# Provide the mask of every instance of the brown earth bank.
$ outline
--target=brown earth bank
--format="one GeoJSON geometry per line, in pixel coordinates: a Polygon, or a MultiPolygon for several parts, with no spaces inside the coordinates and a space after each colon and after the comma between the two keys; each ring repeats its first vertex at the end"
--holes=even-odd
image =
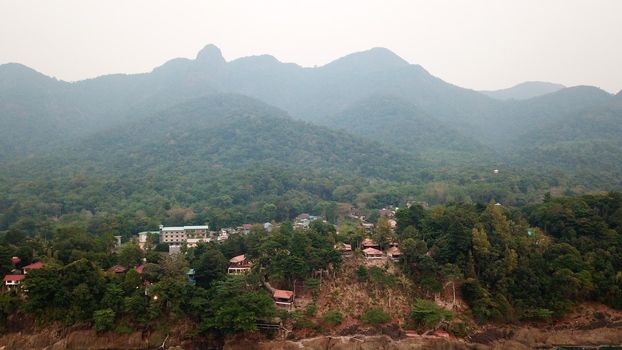
{"type": "Polygon", "coordinates": [[[192,323],[179,320],[169,323],[170,327],[153,328],[121,334],[109,332],[97,333],[87,325],[68,327],[53,325],[37,326],[33,319],[22,315],[11,322],[6,334],[0,335],[0,350],[79,350],[181,349],[188,350],[200,349],[259,350],[269,349],[354,350],[379,349],[394,350],[405,349],[483,349],[550,349],[559,346],[622,346],[622,311],[614,310],[598,304],[582,304],[559,321],[547,323],[527,323],[520,325],[487,325],[476,327],[467,338],[428,336],[412,331],[405,331],[396,323],[375,327],[363,327],[354,324],[346,329],[325,329],[315,337],[289,335],[290,340],[271,340],[259,332],[239,335],[222,340],[209,339],[191,335],[196,332],[192,323]]]}
{"type": "Polygon", "coordinates": [[[548,349],[560,346],[581,346],[622,345],[622,328],[605,327],[592,329],[574,329],[550,330],[531,327],[504,327],[486,329],[466,339],[445,338],[415,335],[397,339],[385,335],[323,336],[298,340],[268,340],[259,334],[241,335],[227,339],[222,345],[199,338],[186,338],[172,332],[165,342],[161,335],[136,332],[130,334],[98,333],[91,330],[77,330],[62,334],[55,330],[42,331],[34,334],[16,333],[7,334],[0,337],[0,350],[22,349],[43,350],[119,350],[142,349],[182,349],[187,350],[204,349],[247,350],[255,349],[262,350],[274,349],[279,350],[309,349],[314,350],[354,350],[381,349],[390,350],[413,349],[452,349],[456,350],[469,349],[485,350],[510,349],[548,349]]]}

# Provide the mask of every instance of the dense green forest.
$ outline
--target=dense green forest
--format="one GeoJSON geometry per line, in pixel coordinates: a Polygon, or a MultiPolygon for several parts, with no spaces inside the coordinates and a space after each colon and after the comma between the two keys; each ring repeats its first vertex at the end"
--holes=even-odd
{"type": "Polygon", "coordinates": [[[177,105],[126,127],[103,131],[74,145],[57,148],[54,154],[40,155],[9,163],[0,169],[0,190],[4,194],[0,203],[0,231],[16,227],[29,227],[36,232],[46,227],[31,227],[33,222],[57,221],[75,224],[100,232],[109,232],[127,237],[140,231],[152,229],[161,223],[211,224],[214,228],[245,223],[288,219],[304,212],[313,212],[333,219],[340,214],[336,208],[345,203],[364,209],[374,209],[415,200],[434,204],[452,201],[487,202],[493,199],[508,205],[538,202],[549,188],[570,188],[569,180],[563,174],[548,174],[507,166],[498,174],[492,174],[497,164],[486,159],[476,163],[436,161],[353,136],[291,119],[283,112],[252,99],[237,95],[213,95],[177,105]]]}
{"type": "MultiPolygon", "coordinates": [[[[196,325],[196,333],[213,337],[256,329],[256,320],[277,317],[306,319],[311,311],[289,313],[275,309],[269,294],[260,284],[265,278],[278,287],[290,289],[301,282],[310,289],[319,288],[311,272],[329,267],[339,274],[343,258],[332,246],[339,241],[358,247],[365,236],[361,228],[351,224],[342,225],[338,234],[333,225],[315,221],[306,229],[294,229],[287,221],[270,234],[258,225],[247,235],[235,235],[222,243],[202,244],[172,256],[154,249],[143,251],[131,241],[116,249],[110,234],[99,235],[77,226],[55,225],[51,236],[32,235],[29,231],[11,230],[1,237],[0,264],[3,274],[11,269],[11,256],[20,256],[17,268],[38,260],[46,263],[43,269],[30,271],[25,281],[28,297],[21,300],[14,291],[0,296],[0,319],[4,327],[9,318],[20,313],[33,315],[41,322],[61,321],[68,325],[79,322],[92,324],[98,331],[112,330],[123,332],[146,327],[161,328],[184,317],[196,325]],[[226,275],[227,259],[243,253],[254,263],[253,272],[244,276],[226,275]],[[194,283],[190,283],[186,274],[190,267],[195,270],[194,283]],[[114,272],[111,268],[119,264],[129,269],[123,273],[114,272]],[[141,274],[133,268],[143,264],[141,274]]],[[[524,320],[551,320],[562,316],[583,301],[598,301],[615,308],[622,308],[622,193],[610,193],[577,197],[547,198],[541,204],[509,209],[495,204],[447,204],[426,209],[418,205],[398,210],[396,214],[398,226],[394,234],[380,221],[371,236],[382,245],[398,241],[403,254],[397,265],[414,283],[412,311],[402,316],[407,322],[439,317],[451,319],[451,313],[434,308],[423,300],[452,282],[470,307],[468,314],[475,322],[514,322],[524,320]]],[[[391,286],[390,274],[372,269],[357,272],[356,280],[381,277],[391,286]]],[[[371,324],[388,322],[382,310],[372,310],[361,319],[371,324]]],[[[324,314],[321,323],[327,326],[340,322],[349,310],[324,314]]],[[[446,322],[424,322],[423,328],[452,327],[446,322]]],[[[299,322],[297,327],[317,327],[312,323],[299,322]]]]}
{"type": "Polygon", "coordinates": [[[542,204],[511,209],[493,204],[483,205],[454,204],[426,211],[416,206],[398,212],[398,232],[406,257],[406,267],[431,289],[440,288],[440,277],[461,279],[463,296],[470,306],[474,317],[481,321],[495,321],[510,322],[523,319],[543,319],[561,316],[582,301],[595,300],[617,308],[622,308],[622,238],[621,234],[622,196],[619,192],[605,195],[594,195],[553,199],[547,197],[542,204]],[[447,264],[457,266],[460,273],[447,276],[447,264]],[[426,255],[429,250],[432,259],[426,255]]]}

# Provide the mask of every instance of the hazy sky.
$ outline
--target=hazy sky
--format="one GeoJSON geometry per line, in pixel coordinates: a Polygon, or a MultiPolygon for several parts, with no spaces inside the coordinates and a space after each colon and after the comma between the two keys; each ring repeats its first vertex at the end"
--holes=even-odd
{"type": "Polygon", "coordinates": [[[221,48],[226,59],[268,53],[285,62],[294,62],[304,66],[321,65],[349,53],[377,46],[387,47],[411,63],[419,63],[433,74],[451,83],[475,89],[499,89],[527,80],[545,80],[569,85],[590,84],[615,93],[622,88],[622,0],[517,0],[513,1],[493,0],[416,1],[314,0],[250,0],[168,1],[146,0],[66,0],[0,0],[0,63],[19,62],[60,79],[72,81],[110,73],[145,72],[173,57],[193,57],[205,44],[212,43],[221,48]]]}

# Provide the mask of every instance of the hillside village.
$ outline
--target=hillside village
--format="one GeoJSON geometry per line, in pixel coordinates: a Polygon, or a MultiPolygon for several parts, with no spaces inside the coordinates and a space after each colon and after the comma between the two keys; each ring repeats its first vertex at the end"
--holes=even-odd
{"type": "Polygon", "coordinates": [[[397,339],[407,338],[464,339],[486,329],[485,325],[505,318],[506,322],[552,322],[576,308],[567,296],[583,293],[579,300],[601,303],[610,307],[619,307],[615,288],[599,295],[596,288],[610,288],[608,283],[616,279],[617,217],[622,200],[618,193],[594,197],[551,200],[540,205],[527,220],[523,214],[511,211],[493,201],[485,205],[459,204],[426,208],[420,204],[384,208],[366,212],[370,218],[356,210],[349,210],[337,226],[319,216],[300,214],[293,221],[247,224],[215,230],[208,225],[159,226],[157,230],[142,232],[126,240],[121,236],[96,236],[76,227],[59,227],[50,241],[39,238],[25,238],[12,231],[3,237],[9,249],[2,250],[8,263],[0,266],[5,271],[3,289],[0,295],[0,326],[17,331],[27,326],[19,321],[31,317],[47,322],[88,325],[101,334],[145,329],[150,334],[162,334],[160,342],[172,334],[169,328],[182,320],[197,334],[224,339],[233,334],[250,332],[267,338],[300,339],[321,335],[385,334],[397,339]],[[585,256],[571,245],[552,220],[560,213],[577,213],[585,206],[597,206],[614,202],[603,220],[594,210],[591,218],[576,223],[571,232],[585,232],[585,222],[606,222],[616,229],[607,230],[608,242],[578,238],[589,243],[585,256]],[[534,271],[521,263],[544,264],[550,275],[530,280],[546,291],[537,298],[526,291],[528,284],[499,291],[497,281],[525,282],[519,274],[534,271]],[[611,262],[611,268],[590,282],[587,270],[572,271],[579,268],[588,269],[595,250],[611,262]],[[513,301],[502,305],[499,294],[513,301]],[[574,278],[564,283],[548,283],[563,280],[567,275],[574,278]],[[496,311],[510,306],[512,313],[496,311]],[[546,233],[541,227],[547,227],[553,234],[546,233]],[[557,293],[568,293],[562,300],[557,293]],[[526,309],[521,303],[535,305],[526,309]]]}
{"type": "MultiPolygon", "coordinates": [[[[398,241],[391,239],[380,245],[373,240],[374,224],[366,221],[364,216],[352,209],[349,220],[357,225],[362,239],[345,243],[343,238],[332,245],[332,250],[338,253],[338,259],[310,272],[311,279],[290,283],[279,281],[270,281],[266,272],[265,258],[243,252],[228,259],[226,270],[227,275],[243,277],[252,273],[258,273],[264,288],[270,295],[276,308],[296,315],[301,313],[310,317],[310,311],[317,307],[326,308],[326,297],[319,297],[340,288],[339,276],[354,273],[356,267],[364,269],[385,269],[400,261],[401,254],[398,241]],[[337,270],[335,264],[342,265],[343,269],[337,270]]],[[[142,257],[157,251],[173,260],[182,255],[187,255],[207,244],[215,244],[222,245],[233,240],[246,238],[254,231],[259,231],[269,234],[280,229],[282,224],[268,222],[261,224],[248,224],[211,231],[209,225],[169,227],[160,224],[158,231],[141,232],[129,241],[122,244],[120,236],[115,237],[114,251],[120,254],[125,250],[137,247],[143,252],[142,257]]],[[[149,258],[141,258],[140,261],[134,260],[135,265],[119,263],[108,268],[102,272],[114,279],[128,279],[125,275],[130,273],[140,276],[141,285],[137,286],[145,296],[155,302],[161,297],[150,279],[154,265],[148,262],[149,258]]],[[[14,269],[4,277],[5,292],[18,292],[22,298],[29,298],[29,292],[24,283],[28,277],[28,271],[45,267],[46,263],[38,261],[18,269],[20,257],[13,257],[14,269]]],[[[314,215],[302,214],[295,218],[291,225],[295,231],[306,232],[314,225],[323,225],[324,229],[333,230],[338,237],[337,227],[314,215]]],[[[301,326],[293,318],[282,316],[271,321],[263,320],[257,324],[260,329],[276,329],[285,336],[301,326]]],[[[385,239],[394,236],[396,227],[395,214],[396,208],[384,208],[378,211],[379,220],[386,226],[385,239]]],[[[197,267],[190,266],[177,271],[188,286],[197,286],[197,267]]],[[[390,312],[391,317],[398,317],[394,312],[390,312]]],[[[393,274],[397,272],[396,267],[392,267],[393,274]]],[[[356,299],[350,301],[359,303],[356,299]]],[[[401,297],[404,304],[405,298],[401,297]]]]}
{"type": "MultiPolygon", "coordinates": [[[[166,248],[169,256],[188,253],[188,249],[196,248],[200,245],[212,242],[223,243],[231,237],[243,237],[249,235],[253,229],[261,229],[267,234],[280,228],[280,224],[267,222],[262,224],[245,224],[235,227],[226,227],[219,230],[210,230],[209,225],[171,227],[160,225],[158,231],[143,231],[124,245],[137,245],[143,252],[166,248]]],[[[369,236],[353,247],[349,244],[341,242],[334,244],[333,248],[345,259],[352,258],[356,253],[368,261],[377,260],[398,262],[401,255],[398,242],[390,242],[386,248],[376,243],[370,238],[374,229],[374,224],[366,221],[365,216],[353,209],[348,217],[358,222],[360,231],[369,236]]],[[[41,269],[46,266],[42,260],[18,268],[21,262],[20,257],[14,256],[10,259],[14,267],[3,279],[5,291],[21,291],[23,297],[27,297],[27,290],[22,288],[22,284],[27,277],[28,271],[41,269]]],[[[264,281],[264,285],[271,294],[276,306],[292,311],[303,308],[306,304],[296,303],[296,292],[292,290],[283,290],[272,287],[268,281],[264,281]]],[[[251,272],[254,264],[244,253],[233,257],[229,261],[227,273],[233,275],[243,275],[251,272]]],[[[311,224],[316,221],[329,225],[325,219],[305,213],[297,216],[293,221],[292,225],[295,230],[308,230],[311,224]]],[[[139,274],[143,274],[147,258],[134,266],[126,266],[118,264],[111,267],[105,272],[113,274],[123,274],[131,269],[139,274]]],[[[386,220],[391,234],[395,233],[396,223],[394,219],[396,208],[391,207],[378,210],[378,216],[386,220]]],[[[195,269],[189,268],[185,273],[188,284],[195,285],[195,269]]],[[[115,236],[115,246],[114,250],[118,251],[124,248],[120,236],[115,236]]],[[[144,295],[150,295],[149,288],[150,282],[147,278],[143,278],[145,290],[144,295]]],[[[339,235],[336,225],[332,225],[335,229],[335,233],[339,235]]]]}
{"type": "MultiPolygon", "coordinates": [[[[216,231],[210,230],[208,225],[196,226],[166,227],[160,224],[159,231],[139,232],[137,239],[139,247],[144,250],[154,249],[156,244],[163,244],[167,246],[169,255],[179,254],[188,249],[195,248],[200,244],[215,242],[221,243],[232,236],[247,236],[255,226],[261,228],[269,233],[281,226],[276,223],[267,222],[262,224],[246,224],[235,227],[227,227],[216,231]]],[[[374,242],[371,238],[367,237],[354,248],[356,252],[367,260],[391,260],[397,263],[401,255],[398,242],[390,242],[385,252],[380,245],[374,242]]],[[[271,286],[266,280],[264,284],[273,297],[276,306],[292,311],[304,308],[305,303],[295,303],[296,297],[295,291],[278,289],[271,286]]],[[[250,272],[253,266],[253,262],[246,258],[245,253],[232,257],[229,261],[230,265],[227,269],[227,274],[242,275],[250,272]]],[[[297,230],[308,230],[311,223],[318,220],[325,224],[329,224],[325,220],[313,215],[304,213],[297,216],[293,221],[293,228],[297,230]]],[[[368,235],[373,234],[374,224],[366,221],[364,216],[352,208],[349,217],[359,223],[361,231],[368,235]]],[[[395,218],[395,208],[391,207],[378,210],[379,217],[386,219],[392,234],[395,233],[396,224],[395,218]]],[[[332,247],[340,253],[343,258],[352,258],[354,251],[351,244],[339,242],[332,247]]],[[[190,283],[194,283],[194,269],[189,269],[187,273],[190,283]]],[[[117,266],[118,272],[125,272],[123,267],[117,266]]],[[[136,271],[142,271],[142,265],[136,267],[136,271]]]]}

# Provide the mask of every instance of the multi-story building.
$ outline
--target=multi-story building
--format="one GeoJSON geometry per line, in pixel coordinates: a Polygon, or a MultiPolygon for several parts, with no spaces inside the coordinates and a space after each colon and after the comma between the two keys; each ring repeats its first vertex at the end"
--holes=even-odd
{"type": "Polygon", "coordinates": [[[209,229],[208,225],[198,226],[167,227],[160,225],[159,230],[161,243],[170,243],[174,244],[185,243],[190,239],[192,243],[193,242],[203,241],[207,242],[209,239],[209,229]]]}

